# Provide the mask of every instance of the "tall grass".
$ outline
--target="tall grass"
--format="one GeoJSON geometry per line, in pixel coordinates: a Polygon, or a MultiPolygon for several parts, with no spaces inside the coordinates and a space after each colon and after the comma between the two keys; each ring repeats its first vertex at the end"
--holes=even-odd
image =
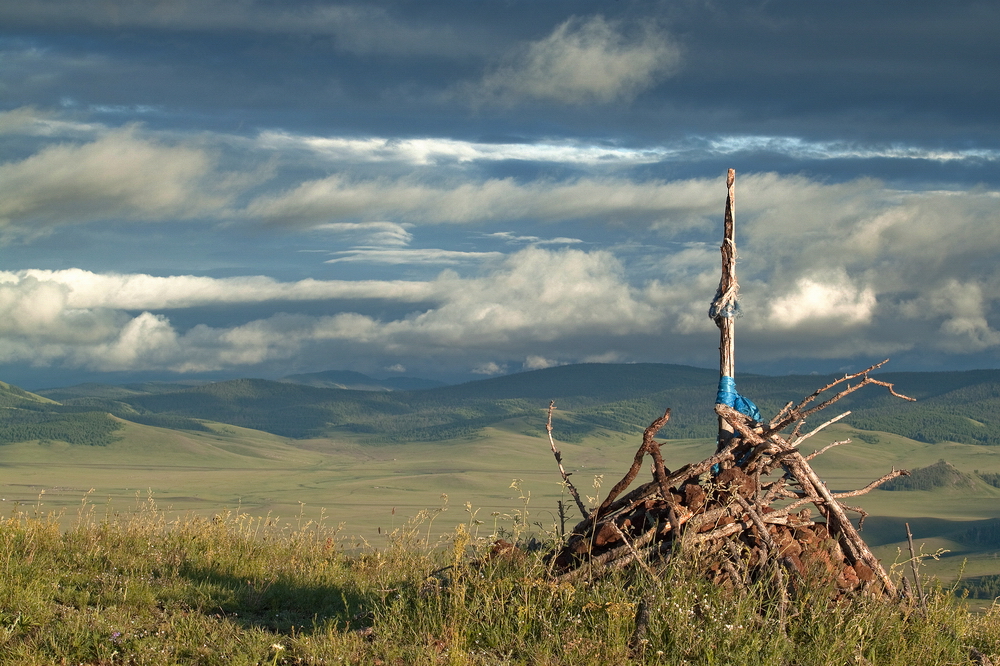
{"type": "Polygon", "coordinates": [[[825,603],[822,591],[804,587],[782,615],[765,585],[740,593],[714,587],[695,574],[693,558],[682,556],[658,570],[623,571],[595,581],[574,584],[554,582],[541,552],[490,548],[498,536],[524,541],[525,515],[495,516],[493,526],[476,519],[473,512],[442,541],[429,543],[431,512],[390,534],[386,545],[349,544],[330,526],[226,512],[211,518],[190,517],[168,521],[151,500],[143,500],[130,514],[99,517],[92,506],[83,506],[73,528],[60,532],[57,518],[19,509],[0,522],[0,664],[625,664],[907,664],[967,664],[970,645],[995,658],[1000,652],[1000,608],[981,615],[969,614],[946,589],[933,592],[927,610],[863,597],[837,604],[825,603]],[[648,598],[649,624],[642,641],[630,648],[638,600],[648,598]]]}

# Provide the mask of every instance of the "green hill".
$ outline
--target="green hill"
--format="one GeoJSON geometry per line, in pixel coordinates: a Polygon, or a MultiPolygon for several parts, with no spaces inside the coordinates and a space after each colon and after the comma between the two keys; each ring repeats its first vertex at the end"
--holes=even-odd
{"type": "Polygon", "coordinates": [[[112,441],[115,432],[120,429],[121,423],[109,415],[107,410],[90,408],[82,406],[68,406],[0,381],[0,444],[37,440],[56,440],[81,445],[105,445],[112,441]]]}
{"type": "Polygon", "coordinates": [[[896,478],[884,484],[880,489],[888,491],[924,490],[932,490],[936,488],[960,488],[969,489],[975,485],[975,480],[972,475],[962,472],[943,459],[930,466],[915,469],[910,471],[910,475],[896,478]]]}
{"type": "MultiPolygon", "coordinates": [[[[330,372],[297,377],[298,382],[243,379],[199,385],[135,384],[118,387],[87,385],[41,392],[69,409],[100,410],[140,423],[187,429],[201,429],[200,420],[218,421],[295,438],[317,437],[340,434],[362,435],[370,443],[443,440],[476,434],[486,427],[514,420],[522,423],[524,432],[540,433],[548,400],[556,400],[559,438],[571,442],[601,431],[637,433],[669,406],[674,416],[662,435],[668,438],[711,438],[718,424],[713,409],[718,374],[713,370],[666,364],[578,364],[526,372],[456,385],[418,390],[355,390],[318,385],[330,381],[371,379],[356,373],[330,372]]],[[[1000,370],[979,370],[966,372],[882,373],[878,377],[896,384],[897,390],[920,400],[917,405],[896,399],[879,387],[867,388],[844,399],[837,408],[853,411],[847,422],[862,430],[895,433],[924,443],[951,442],[980,445],[1000,445],[1000,370]]],[[[739,391],[756,402],[766,416],[774,413],[789,401],[797,401],[837,377],[739,375],[739,391]]]]}
{"type": "Polygon", "coordinates": [[[33,393],[24,390],[18,387],[2,382],[0,382],[0,408],[41,408],[41,406],[48,406],[57,404],[55,400],[33,393]]]}
{"type": "Polygon", "coordinates": [[[444,382],[413,377],[393,377],[381,380],[356,372],[350,371],[331,370],[320,372],[290,375],[283,378],[279,381],[317,387],[356,390],[386,391],[397,390],[419,390],[446,386],[444,382]]]}

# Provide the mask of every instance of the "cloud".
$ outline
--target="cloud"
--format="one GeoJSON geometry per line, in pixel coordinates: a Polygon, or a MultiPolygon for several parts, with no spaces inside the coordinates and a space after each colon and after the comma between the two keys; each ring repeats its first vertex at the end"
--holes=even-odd
{"type": "Polygon", "coordinates": [[[519,244],[546,245],[562,245],[579,244],[585,242],[579,239],[563,237],[559,237],[548,239],[543,239],[537,236],[524,236],[509,232],[496,232],[483,235],[488,238],[494,238],[505,241],[508,244],[514,245],[519,244]]]}
{"type": "MultiPolygon", "coordinates": [[[[180,372],[199,372],[314,357],[347,358],[362,353],[453,357],[473,367],[472,359],[487,350],[500,354],[523,353],[524,348],[574,337],[617,335],[653,330],[661,315],[639,298],[640,294],[624,281],[621,266],[609,253],[528,248],[469,279],[447,271],[432,282],[411,285],[424,296],[432,295],[436,305],[387,322],[348,311],[321,317],[280,313],[224,329],[199,324],[181,334],[166,316],[151,310],[227,302],[251,302],[267,297],[342,297],[351,285],[310,281],[283,284],[262,278],[216,280],[200,278],[151,278],[147,276],[98,276],[81,271],[23,274],[0,274],[0,310],[6,329],[0,327],[0,358],[45,364],[56,363],[107,371],[164,369],[180,372]],[[133,317],[125,311],[140,305],[153,306],[133,317]],[[77,319],[91,322],[89,328],[76,327],[77,319]]],[[[394,283],[368,283],[368,295],[390,299],[394,283]]],[[[394,292],[403,299],[416,295],[407,287],[394,292]]]]}
{"type": "Polygon", "coordinates": [[[90,347],[78,347],[71,352],[71,357],[79,364],[106,371],[122,371],[145,367],[170,367],[179,371],[198,370],[198,366],[177,365],[177,360],[183,353],[179,336],[165,317],[145,312],[127,322],[113,340],[90,347]]]}
{"type": "Polygon", "coordinates": [[[493,101],[509,104],[535,100],[572,104],[605,103],[631,99],[674,71],[680,60],[680,52],[664,32],[647,23],[640,26],[627,26],[599,15],[586,18],[571,18],[561,24],[548,36],[541,40],[530,43],[484,76],[481,82],[467,93],[474,95],[478,105],[493,101]]]}
{"type": "Polygon", "coordinates": [[[335,258],[327,260],[327,264],[354,262],[359,262],[381,264],[429,264],[454,265],[500,258],[503,253],[495,252],[479,252],[457,251],[438,249],[392,249],[370,248],[357,248],[349,250],[334,252],[335,258]]]}
{"type": "Polygon", "coordinates": [[[391,137],[312,136],[268,129],[260,133],[253,143],[261,150],[286,154],[305,152],[333,163],[352,164],[394,163],[418,166],[460,165],[511,160],[607,168],[659,163],[690,163],[735,156],[777,155],[796,160],[896,160],[904,162],[918,160],[943,163],[999,161],[1000,150],[980,147],[946,149],[896,143],[871,143],[860,141],[815,141],[796,136],[732,135],[711,135],[675,137],[665,143],[641,147],[625,147],[571,139],[510,143],[487,143],[440,137],[403,138],[391,137]]]}
{"type": "Polygon", "coordinates": [[[228,278],[215,278],[187,275],[160,277],[143,274],[99,274],[79,269],[70,269],[54,271],[32,269],[18,272],[0,272],[0,293],[8,294],[9,303],[42,304],[33,309],[44,311],[52,304],[51,311],[125,310],[163,310],[228,304],[337,299],[376,299],[403,302],[421,302],[438,298],[439,294],[434,285],[427,282],[358,280],[352,281],[324,281],[309,279],[293,282],[281,282],[266,276],[251,276],[228,278]]]}
{"type": "Polygon", "coordinates": [[[106,308],[79,308],[71,304],[71,291],[66,285],[29,276],[13,281],[8,280],[9,274],[3,274],[0,283],[0,338],[29,339],[38,343],[41,349],[45,345],[69,342],[87,344],[98,342],[116,334],[129,318],[106,308]]]}
{"type": "Polygon", "coordinates": [[[737,199],[737,242],[747,268],[773,284],[791,284],[802,275],[843,270],[856,281],[873,285],[878,295],[921,289],[975,269],[981,279],[996,272],[994,257],[1000,249],[1000,225],[996,224],[1000,193],[981,189],[965,191],[911,191],[894,189],[875,179],[863,179],[831,184],[798,176],[758,174],[739,179],[737,199]]]}
{"type": "MultiPolygon", "coordinates": [[[[80,270],[0,272],[0,359],[104,369],[211,371],[280,363],[288,372],[301,367],[343,366],[371,358],[371,371],[399,362],[409,368],[474,368],[486,363],[515,368],[587,360],[651,360],[711,364],[716,331],[706,312],[720,275],[717,243],[699,240],[632,246],[626,251],[545,248],[536,242],[512,254],[402,247],[358,247],[338,255],[339,260],[464,264],[464,275],[448,270],[428,281],[279,281],[262,276],[226,278],[101,274],[80,270]],[[235,323],[226,326],[192,325],[188,314],[184,329],[170,321],[176,310],[224,305],[235,323]],[[331,300],[330,314],[280,314],[285,302],[331,300]],[[259,306],[239,320],[240,305],[268,303],[273,315],[261,316],[259,306]]],[[[989,190],[917,192],[893,189],[872,178],[836,183],[770,174],[741,175],[737,184],[737,238],[744,316],[739,322],[741,358],[760,363],[795,358],[856,358],[914,349],[953,354],[1000,353],[998,298],[1000,282],[997,193],[989,190]]],[[[627,233],[704,238],[719,233],[721,180],[632,183],[648,196],[642,206],[664,206],[651,221],[635,216],[627,233]]],[[[538,213],[557,210],[580,181],[559,184],[507,185],[538,213]]],[[[387,233],[394,243],[407,240],[409,231],[396,222],[330,222],[329,233],[369,236],[387,233]]],[[[492,232],[493,239],[525,241],[539,237],[513,232],[492,232]]],[[[388,180],[382,198],[390,202],[399,193],[388,180]]]]}
{"type": "Polygon", "coordinates": [[[0,136],[8,135],[16,135],[34,137],[57,138],[64,140],[71,139],[80,141],[93,139],[108,132],[108,128],[104,125],[96,123],[88,123],[62,117],[62,114],[32,107],[22,107],[0,113],[0,136]]]}
{"type": "Polygon", "coordinates": [[[41,119],[39,113],[35,110],[29,107],[23,107],[4,112],[0,112],[0,136],[8,134],[20,134],[25,132],[38,125],[41,119]]]}
{"type": "Polygon", "coordinates": [[[325,137],[298,135],[287,132],[265,131],[258,136],[256,143],[263,150],[287,152],[296,151],[307,151],[334,162],[365,163],[395,162],[423,166],[454,163],[488,162],[510,160],[604,166],[646,164],[661,161],[677,152],[675,149],[659,147],[631,148],[589,144],[573,140],[514,143],[481,143],[448,138],[325,137]]]}
{"type": "Polygon", "coordinates": [[[472,374],[485,375],[497,375],[506,373],[506,365],[500,365],[494,362],[490,362],[478,365],[471,370],[472,374]]]}
{"type": "Polygon", "coordinates": [[[532,370],[543,369],[557,366],[560,362],[553,360],[541,356],[535,355],[531,355],[526,357],[522,367],[527,370],[532,370]]]}
{"type": "Polygon", "coordinates": [[[522,184],[513,178],[493,179],[478,182],[465,180],[448,185],[424,183],[413,178],[354,180],[338,174],[325,178],[305,182],[283,193],[259,196],[246,207],[245,214],[275,225],[312,226],[331,222],[373,219],[394,219],[414,223],[479,223],[487,221],[601,219],[612,222],[669,220],[675,228],[684,223],[702,224],[705,216],[718,210],[718,182],[714,179],[696,179],[670,182],[658,181],[638,182],[621,178],[583,178],[561,181],[538,180],[522,184]]]}
{"type": "Polygon", "coordinates": [[[766,328],[799,328],[807,322],[812,326],[843,328],[870,323],[877,304],[873,288],[869,287],[861,289],[855,287],[845,273],[841,271],[833,275],[820,277],[800,277],[788,293],[770,302],[768,317],[760,325],[766,328]]]}
{"type": "Polygon", "coordinates": [[[925,160],[939,162],[978,161],[1000,161],[1000,150],[984,148],[958,149],[927,148],[915,145],[887,144],[868,144],[857,141],[811,141],[798,137],[780,136],[732,135],[707,138],[705,149],[717,155],[733,155],[743,153],[773,153],[800,160],[885,159],[908,160],[925,160]]]}
{"type": "Polygon", "coordinates": [[[582,362],[587,363],[618,363],[628,359],[628,356],[618,351],[610,350],[599,354],[594,354],[586,356],[582,359],[582,362]]]}
{"type": "Polygon", "coordinates": [[[533,342],[546,342],[570,337],[620,335],[654,330],[662,315],[641,299],[640,293],[626,282],[622,266],[610,253],[573,250],[548,251],[538,248],[527,248],[508,257],[500,266],[490,269],[481,277],[463,279],[443,273],[438,283],[452,285],[448,300],[440,306],[406,319],[387,323],[384,332],[396,344],[426,349],[467,348],[523,348],[533,342]]]}
{"type": "Polygon", "coordinates": [[[221,190],[213,190],[211,183],[216,177],[211,159],[203,150],[184,146],[170,146],[139,138],[132,127],[109,133],[89,143],[50,145],[25,160],[0,164],[0,228],[25,234],[29,234],[54,225],[108,219],[157,220],[166,218],[185,219],[206,215],[217,215],[229,200],[229,195],[221,190]]]}
{"type": "Polygon", "coordinates": [[[991,284],[982,284],[973,280],[963,281],[953,278],[900,305],[900,311],[913,320],[927,319],[941,322],[939,330],[940,336],[933,345],[950,353],[973,353],[1000,346],[1000,332],[991,326],[987,318],[991,309],[991,301],[998,301],[995,288],[997,281],[994,275],[991,284]]]}
{"type": "MultiPolygon", "coordinates": [[[[260,187],[271,173],[255,142],[228,135],[193,138],[165,132],[153,133],[135,126],[114,130],[98,125],[66,121],[27,108],[0,115],[0,131],[62,142],[44,146],[28,158],[0,164],[0,225],[9,235],[41,233],[59,224],[106,220],[164,221],[196,218],[263,221],[271,225],[312,227],[355,239],[357,246],[406,246],[412,239],[412,224],[511,222],[523,220],[554,222],[579,219],[653,227],[673,234],[682,229],[703,228],[719,213],[719,179],[697,178],[671,181],[604,175],[558,179],[479,178],[461,171],[443,179],[430,170],[399,177],[364,178],[348,169],[323,178],[306,180],[274,192],[260,187]],[[237,149],[255,166],[243,173],[223,172],[217,156],[237,149]],[[233,202],[247,194],[248,205],[236,209],[233,202]]],[[[785,213],[793,208],[813,219],[835,209],[837,218],[845,219],[848,206],[861,216],[879,208],[890,216],[905,213],[900,201],[922,209],[924,218],[949,206],[964,206],[974,199],[981,201],[982,214],[988,214],[992,194],[974,191],[964,193],[891,191],[877,180],[861,179],[835,184],[773,173],[740,175],[740,212],[749,214],[751,234],[768,233],[752,221],[765,212],[773,219],[792,219],[785,213]]],[[[844,231],[855,236],[864,253],[871,253],[863,234],[877,233],[874,224],[844,231]]],[[[579,240],[564,237],[542,240],[533,242],[560,244],[579,240]]],[[[661,150],[657,148],[632,151],[642,155],[661,150]]],[[[526,242],[533,236],[508,232],[526,242]]],[[[883,222],[890,230],[895,224],[888,218],[883,222]]],[[[558,159],[575,160],[572,154],[558,159]]]]}
{"type": "Polygon", "coordinates": [[[340,235],[360,236],[362,244],[386,246],[405,246],[409,244],[414,236],[407,230],[406,226],[390,222],[377,222],[355,223],[340,222],[317,225],[314,229],[340,235]]]}

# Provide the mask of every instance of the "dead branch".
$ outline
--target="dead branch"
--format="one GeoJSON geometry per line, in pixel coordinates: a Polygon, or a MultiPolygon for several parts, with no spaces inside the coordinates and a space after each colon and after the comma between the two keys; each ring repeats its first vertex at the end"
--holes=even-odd
{"type": "Polygon", "coordinates": [[[809,461],[818,456],[824,453],[828,450],[836,446],[851,443],[852,439],[848,439],[842,440],[835,441],[805,457],[806,461],[809,461]]]}
{"type": "MultiPolygon", "coordinates": [[[[832,493],[809,465],[809,460],[843,441],[829,445],[805,458],[796,446],[849,414],[841,414],[805,434],[798,434],[805,417],[870,383],[878,384],[898,395],[889,384],[870,379],[866,373],[882,365],[878,364],[862,372],[846,375],[795,404],[790,403],[764,426],[731,407],[719,403],[714,410],[731,428],[732,435],[715,455],[672,472],[665,468],[655,436],[669,421],[670,409],[648,426],[628,471],[599,506],[577,525],[560,551],[552,554],[554,574],[561,580],[574,580],[584,575],[593,577],[637,562],[646,569],[648,559],[679,549],[705,549],[715,579],[728,578],[735,586],[744,585],[749,576],[766,576],[782,588],[795,584],[793,579],[806,569],[804,562],[821,563],[836,582],[836,594],[862,589],[891,596],[895,586],[848,516],[851,512],[866,517],[864,510],[841,503],[843,499],[862,495],[907,472],[896,469],[860,489],[832,493]],[[626,493],[641,471],[645,455],[653,456],[653,479],[626,493]],[[834,395],[812,406],[824,391],[840,388],[834,395]],[[763,477],[780,468],[782,477],[762,483],[763,477]],[[781,435],[781,429],[793,423],[799,424],[790,436],[781,435]],[[818,510],[819,518],[812,520],[807,504],[818,510]],[[780,508],[771,504],[785,498],[793,500],[780,508]],[[740,553],[741,560],[733,560],[733,553],[740,553]]],[[[777,590],[786,599],[788,591],[777,590]]]]}
{"type": "Polygon", "coordinates": [[[662,483],[665,479],[658,444],[652,440],[661,428],[669,421],[671,410],[668,408],[662,417],[658,418],[643,432],[643,443],[636,452],[632,465],[624,477],[612,487],[604,501],[595,513],[595,517],[601,515],[611,505],[621,492],[625,490],[634,480],[641,468],[642,462],[646,453],[651,453],[655,450],[654,459],[659,459],[659,466],[657,470],[657,481],[662,487],[662,483]]]}
{"type": "Polygon", "coordinates": [[[818,433],[827,427],[848,416],[851,412],[847,411],[827,421],[808,433],[795,438],[789,445],[796,448],[802,442],[818,433]]]}
{"type": "Polygon", "coordinates": [[[884,365],[889,360],[887,359],[860,372],[846,375],[815,391],[793,407],[783,411],[782,417],[771,421],[765,431],[765,437],[772,432],[780,432],[796,421],[802,421],[809,416],[835,403],[850,394],[869,384],[875,384],[887,388],[892,395],[908,401],[916,400],[896,392],[892,384],[871,378],[868,374],[884,365]],[[805,408],[824,393],[842,384],[846,384],[844,389],[811,408],[805,408]],[[847,383],[852,380],[862,376],[862,381],[852,385],[847,383]]]}
{"type": "Polygon", "coordinates": [[[839,499],[858,496],[865,494],[877,488],[881,485],[888,481],[901,476],[909,476],[909,471],[905,470],[894,470],[871,483],[863,488],[857,490],[832,494],[835,499],[839,499]]]}
{"type": "Polygon", "coordinates": [[[551,400],[548,410],[548,417],[546,427],[551,449],[557,463],[561,476],[566,487],[575,501],[583,517],[586,518],[588,514],[586,507],[582,501],[578,491],[569,479],[570,474],[565,471],[562,461],[562,456],[561,452],[556,446],[553,436],[552,416],[555,406],[554,400],[551,400]]]}

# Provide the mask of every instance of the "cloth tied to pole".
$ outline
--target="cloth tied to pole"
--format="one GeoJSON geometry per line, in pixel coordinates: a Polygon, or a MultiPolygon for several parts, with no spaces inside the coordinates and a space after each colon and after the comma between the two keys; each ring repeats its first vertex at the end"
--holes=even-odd
{"type": "Polygon", "coordinates": [[[731,239],[727,238],[723,244],[723,256],[731,259],[723,263],[723,275],[709,310],[709,317],[717,322],[723,318],[734,318],[742,315],[738,300],[740,288],[735,275],[735,260],[736,256],[735,245],[731,239]]]}
{"type": "Polygon", "coordinates": [[[757,422],[761,422],[761,415],[759,409],[754,403],[737,392],[734,377],[722,376],[720,380],[717,393],[716,404],[722,404],[733,408],[757,422]]]}
{"type": "Polygon", "coordinates": [[[741,309],[737,300],[738,290],[738,284],[728,289],[724,294],[721,288],[717,290],[716,295],[710,306],[709,313],[709,317],[714,320],[721,318],[731,318],[738,317],[742,315],[741,309]]]}

